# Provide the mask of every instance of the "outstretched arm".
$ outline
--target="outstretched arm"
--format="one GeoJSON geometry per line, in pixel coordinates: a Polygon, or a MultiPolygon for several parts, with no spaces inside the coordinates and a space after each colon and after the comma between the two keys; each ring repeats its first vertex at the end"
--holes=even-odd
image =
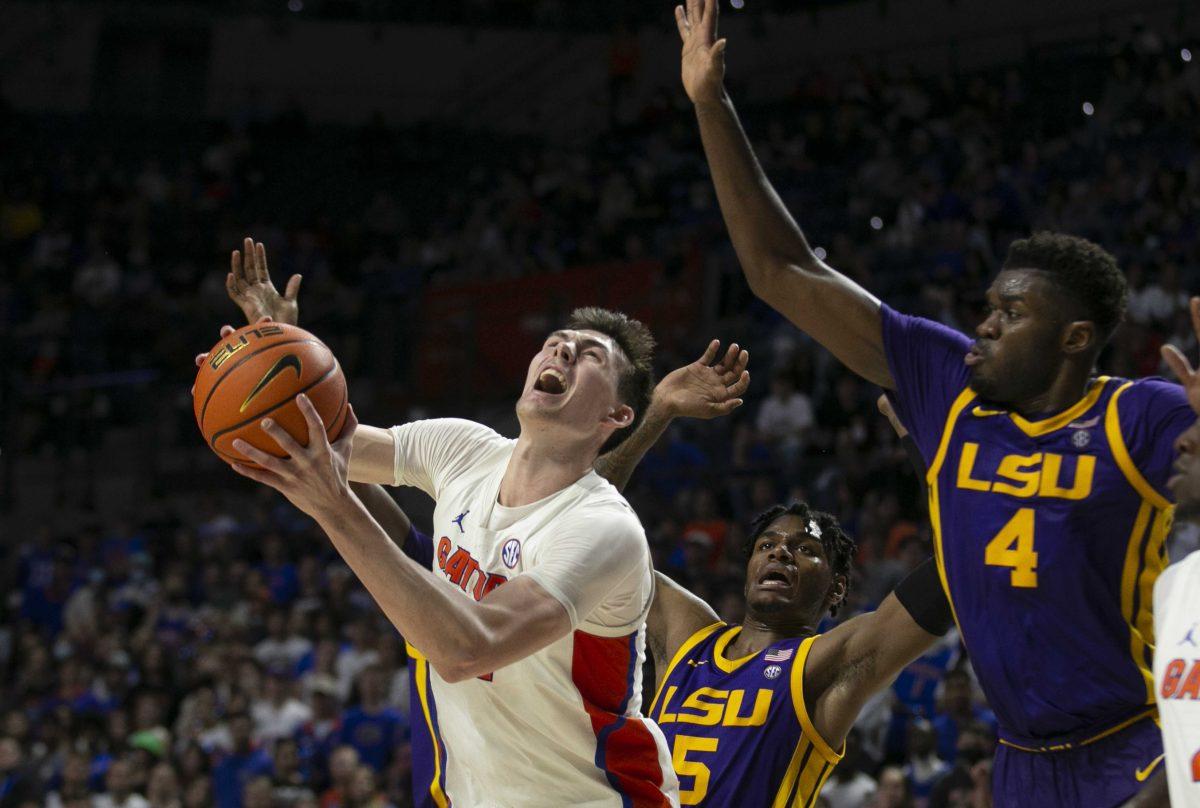
{"type": "Polygon", "coordinates": [[[668,374],[655,387],[650,405],[645,416],[635,432],[615,449],[598,458],[593,467],[620,490],[624,489],[636,467],[649,449],[655,444],[672,420],[678,417],[709,419],[730,413],[743,403],[742,396],[748,387],[750,375],[746,370],[749,359],[749,351],[741,350],[736,342],[731,344],[719,363],[713,364],[720,351],[720,341],[713,339],[699,359],[668,374]]]}
{"type": "MultiPolygon", "coordinates": [[[[302,280],[299,274],[292,275],[283,294],[279,293],[271,279],[264,245],[248,237],[244,239],[243,250],[232,250],[230,268],[226,281],[226,290],[232,302],[240,308],[250,324],[266,319],[293,325],[298,325],[298,294],[302,280]]],[[[351,487],[371,515],[383,528],[394,543],[412,557],[424,560],[433,550],[415,539],[409,517],[381,485],[371,482],[354,482],[351,487]]],[[[390,474],[392,466],[391,439],[385,430],[360,425],[356,434],[356,450],[360,458],[359,467],[381,470],[375,475],[390,474]]]]}
{"type": "Polygon", "coordinates": [[[718,0],[688,0],[686,12],[682,6],[676,7],[676,21],[682,41],[682,83],[694,105],[718,200],[741,266],[753,292],[828,349],[849,368],[867,380],[889,389],[894,387],[883,346],[880,303],[871,293],[819,260],[760,167],[723,85],[726,39],[717,40],[718,0]]]}
{"type": "Polygon", "coordinates": [[[647,646],[652,654],[656,675],[656,688],[661,685],[668,667],[681,645],[697,631],[719,621],[719,617],[706,602],[660,572],[655,571],[655,594],[647,619],[647,646]]]}

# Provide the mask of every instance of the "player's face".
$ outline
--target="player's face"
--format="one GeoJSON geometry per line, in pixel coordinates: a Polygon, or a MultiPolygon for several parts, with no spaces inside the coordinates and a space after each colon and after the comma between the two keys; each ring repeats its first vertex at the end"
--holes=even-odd
{"type": "Polygon", "coordinates": [[[1061,310],[1061,299],[1049,280],[1036,270],[1017,269],[1000,271],[987,293],[987,317],[976,329],[978,339],[963,360],[970,367],[970,387],[984,399],[1003,405],[1012,405],[1035,397],[1049,389],[1057,373],[1063,357],[1060,346],[1063,325],[1068,321],[1061,310]]]}
{"type": "Polygon", "coordinates": [[[1176,517],[1192,520],[1200,519],[1200,420],[1198,420],[1176,439],[1175,448],[1178,455],[1175,465],[1176,474],[1169,479],[1168,485],[1176,501],[1176,517]]]}
{"type": "Polygon", "coordinates": [[[531,421],[552,422],[582,436],[593,436],[600,432],[606,437],[615,428],[632,421],[633,409],[620,403],[617,395],[619,372],[625,359],[619,348],[610,337],[596,331],[563,329],[555,332],[546,339],[541,350],[531,361],[522,395],[518,402],[517,412],[524,428],[531,421]]]}
{"type": "Polygon", "coordinates": [[[794,514],[787,514],[772,522],[756,540],[748,563],[745,593],[748,610],[759,615],[786,613],[792,620],[804,620],[813,615],[820,616],[829,606],[828,599],[835,582],[821,540],[813,533],[813,527],[794,514]]]}

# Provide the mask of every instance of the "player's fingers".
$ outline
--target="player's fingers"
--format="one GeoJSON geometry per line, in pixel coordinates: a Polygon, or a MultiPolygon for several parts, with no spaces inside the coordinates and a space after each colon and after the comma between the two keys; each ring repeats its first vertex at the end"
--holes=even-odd
{"type": "Polygon", "coordinates": [[[267,266],[267,261],[264,244],[258,241],[255,245],[255,263],[256,275],[259,282],[269,282],[269,274],[267,266]]]}
{"type": "Polygon", "coordinates": [[[273,322],[273,318],[269,315],[261,315],[256,322],[256,324],[260,323],[264,323],[273,322]]]}
{"type": "Polygon", "coordinates": [[[234,449],[250,460],[267,470],[282,477],[288,473],[289,465],[286,459],[276,457],[255,447],[244,440],[239,438],[233,441],[232,445],[234,449]]]}
{"type": "Polygon", "coordinates": [[[703,22],[703,13],[702,6],[703,0],[686,0],[686,14],[689,25],[689,32],[693,26],[700,27],[703,22]]]}
{"type": "Polygon", "coordinates": [[[727,415],[742,405],[744,401],[740,398],[735,398],[710,405],[710,410],[716,415],[727,415]]]}
{"type": "Polygon", "coordinates": [[[710,38],[715,38],[719,14],[719,4],[718,0],[704,0],[704,8],[702,22],[704,29],[710,38]]]}
{"type": "Polygon", "coordinates": [[[259,469],[239,463],[233,463],[231,466],[235,472],[256,481],[275,488],[279,488],[282,481],[278,476],[265,471],[266,470],[259,469]]]}
{"type": "Polygon", "coordinates": [[[1178,347],[1167,343],[1161,347],[1161,355],[1168,366],[1179,380],[1186,384],[1192,379],[1194,372],[1188,359],[1178,347]]]}
{"type": "Polygon", "coordinates": [[[741,396],[748,388],[750,380],[750,375],[748,371],[743,371],[734,384],[727,387],[727,395],[734,396],[741,396]]]}
{"type": "Polygon", "coordinates": [[[234,287],[239,293],[243,291],[246,285],[242,257],[240,250],[233,250],[231,254],[231,274],[233,278],[234,287]]]}
{"type": "Polygon", "coordinates": [[[886,394],[881,394],[877,400],[877,409],[882,414],[889,417],[892,410],[891,402],[886,394]]]}
{"type": "Polygon", "coordinates": [[[347,404],[347,413],[342,430],[337,440],[331,445],[334,451],[349,457],[354,435],[359,422],[353,409],[352,405],[347,404]]]}
{"type": "Polygon", "coordinates": [[[734,367],[734,371],[740,374],[742,372],[746,370],[750,357],[749,350],[741,350],[738,354],[734,367]]]}
{"type": "Polygon", "coordinates": [[[683,5],[677,5],[675,8],[675,19],[677,24],[677,28],[682,41],[686,42],[689,29],[689,25],[683,5]]]}
{"type": "Polygon", "coordinates": [[[707,346],[703,354],[697,361],[701,364],[707,366],[712,364],[716,357],[720,347],[720,341],[714,338],[707,346]]]}
{"type": "Polygon", "coordinates": [[[194,359],[194,363],[198,368],[206,361],[209,354],[206,352],[197,354],[194,359]]]}
{"type": "Polygon", "coordinates": [[[249,237],[245,237],[243,241],[243,278],[245,283],[252,284],[256,281],[256,275],[254,266],[256,258],[253,239],[249,237]]]}
{"type": "Polygon", "coordinates": [[[227,324],[220,327],[219,334],[221,338],[227,337],[233,333],[236,329],[231,325],[227,324]]]}
{"type": "Polygon", "coordinates": [[[308,429],[308,450],[318,450],[323,446],[328,446],[328,436],[319,414],[309,398],[304,394],[299,394],[296,398],[296,403],[306,422],[308,429]]]}
{"type": "Polygon", "coordinates": [[[1200,338],[1200,296],[1191,297],[1190,304],[1190,310],[1192,323],[1194,332],[1199,340],[1200,338]]]}
{"type": "Polygon", "coordinates": [[[294,274],[289,280],[285,289],[284,298],[289,301],[294,302],[296,301],[302,280],[302,275],[298,274],[294,274]]]}
{"type": "Polygon", "coordinates": [[[722,58],[726,49],[727,41],[726,39],[719,39],[713,46],[710,52],[714,59],[718,59],[722,58]]]}
{"type": "Polygon", "coordinates": [[[285,429],[272,419],[264,418],[260,424],[263,431],[285,451],[289,457],[297,457],[305,450],[285,429]]]}
{"type": "Polygon", "coordinates": [[[237,302],[238,294],[238,290],[235,278],[232,271],[227,274],[225,285],[227,294],[233,302],[237,302]]]}

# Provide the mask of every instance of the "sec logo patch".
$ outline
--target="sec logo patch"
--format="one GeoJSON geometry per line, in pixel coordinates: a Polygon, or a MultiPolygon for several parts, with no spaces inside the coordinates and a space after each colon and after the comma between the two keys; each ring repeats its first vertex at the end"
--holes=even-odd
{"type": "Polygon", "coordinates": [[[783,670],[781,666],[777,665],[770,665],[763,670],[763,676],[769,680],[775,680],[782,674],[783,670]]]}
{"type": "Polygon", "coordinates": [[[514,568],[520,560],[521,551],[519,539],[511,538],[505,542],[502,548],[502,561],[510,569],[514,568]]]}

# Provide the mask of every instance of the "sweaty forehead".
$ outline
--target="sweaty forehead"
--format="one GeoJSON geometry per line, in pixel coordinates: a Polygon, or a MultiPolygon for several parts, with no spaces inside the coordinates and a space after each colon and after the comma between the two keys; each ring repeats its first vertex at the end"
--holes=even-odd
{"type": "Polygon", "coordinates": [[[1023,302],[1033,307],[1056,306],[1061,291],[1054,278],[1051,274],[1036,268],[1003,269],[993,281],[988,291],[989,301],[996,302],[1018,298],[1023,302]]]}
{"type": "Polygon", "coordinates": [[[787,514],[774,520],[763,531],[763,535],[770,533],[778,536],[782,536],[788,539],[798,539],[811,538],[819,540],[819,536],[812,531],[809,520],[805,520],[794,514],[787,514]]]}
{"type": "Polygon", "coordinates": [[[616,351],[616,346],[612,338],[605,334],[589,329],[559,329],[548,335],[547,340],[566,340],[597,343],[610,352],[616,351]]]}

